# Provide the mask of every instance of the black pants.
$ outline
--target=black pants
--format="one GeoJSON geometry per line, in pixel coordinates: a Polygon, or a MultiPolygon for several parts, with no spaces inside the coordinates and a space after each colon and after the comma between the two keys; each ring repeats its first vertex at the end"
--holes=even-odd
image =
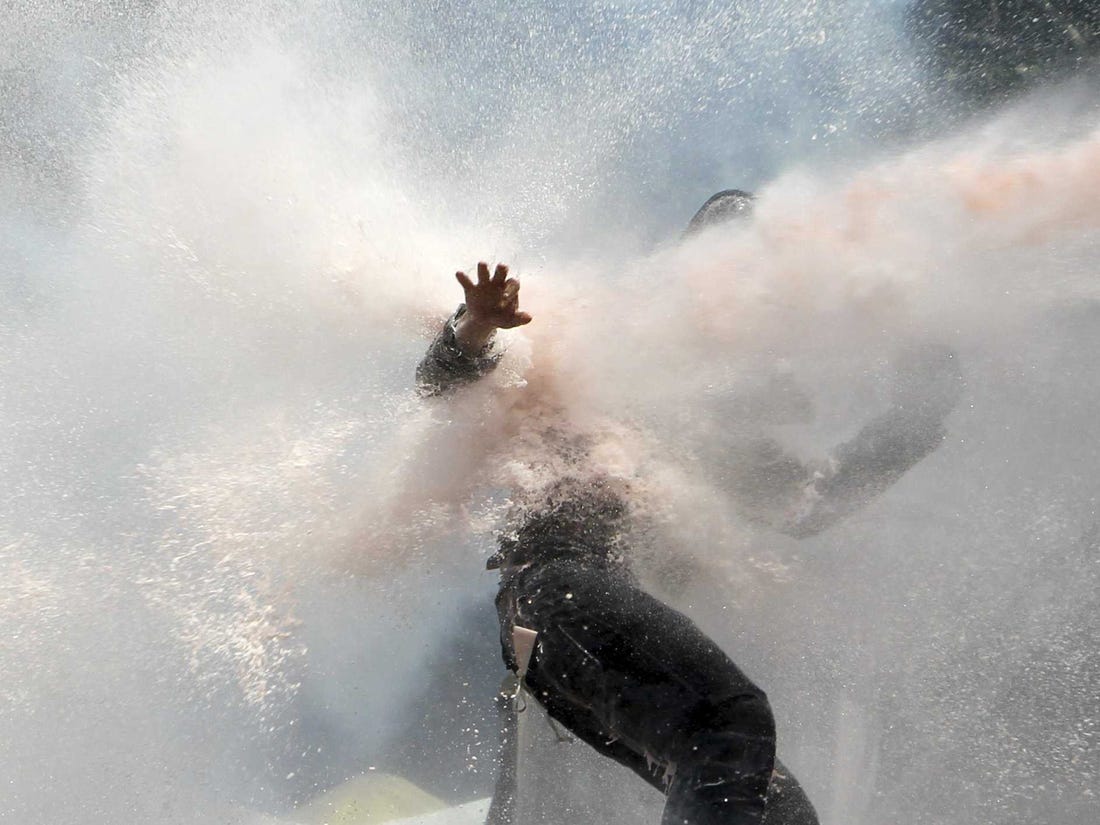
{"type": "Polygon", "coordinates": [[[767,698],[728,657],[685,616],[638,589],[629,576],[615,568],[562,559],[506,574],[498,600],[506,660],[513,664],[510,642],[512,622],[539,632],[526,677],[527,688],[549,714],[598,751],[624,765],[668,795],[661,825],[755,825],[762,822],[775,760],[775,727],[767,698]]]}

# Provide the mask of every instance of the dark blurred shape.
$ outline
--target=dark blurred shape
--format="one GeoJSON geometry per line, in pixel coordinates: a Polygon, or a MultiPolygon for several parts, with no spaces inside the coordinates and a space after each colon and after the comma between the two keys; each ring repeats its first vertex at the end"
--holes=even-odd
{"type": "Polygon", "coordinates": [[[755,196],[742,190],[728,188],[711,196],[694,215],[683,233],[683,237],[689,237],[707,228],[736,219],[749,217],[752,213],[755,196]]]}
{"type": "Polygon", "coordinates": [[[999,102],[1042,81],[1058,79],[1095,62],[1100,53],[1100,4],[1095,0],[914,0],[907,11],[906,26],[931,74],[940,78],[969,105],[977,106],[999,102]]]}
{"type": "Polygon", "coordinates": [[[892,406],[865,424],[854,437],[834,448],[824,462],[806,464],[788,453],[782,445],[764,433],[743,435],[732,425],[704,463],[709,474],[732,498],[744,518],[798,539],[816,535],[866,506],[942,444],[947,432],[943,422],[957,404],[965,385],[954,351],[929,344],[897,357],[892,406]]]}

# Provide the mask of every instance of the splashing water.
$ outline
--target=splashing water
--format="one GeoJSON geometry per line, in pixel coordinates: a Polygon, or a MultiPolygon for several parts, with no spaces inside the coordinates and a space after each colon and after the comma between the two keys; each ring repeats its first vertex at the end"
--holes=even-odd
{"type": "Polygon", "coordinates": [[[1096,509],[1100,435],[1092,354],[1100,343],[1100,107],[1089,88],[1064,87],[946,135],[934,135],[935,109],[896,32],[901,4],[764,2],[740,12],[708,3],[600,5],[556,11],[533,3],[254,3],[231,13],[211,4],[130,1],[90,10],[83,4],[31,3],[13,11],[0,58],[2,227],[0,461],[6,507],[0,538],[0,819],[19,823],[220,822],[258,810],[276,814],[369,766],[409,773],[447,800],[484,795],[492,784],[491,711],[448,710],[454,735],[421,730],[411,696],[439,697],[464,680],[464,700],[481,707],[500,678],[491,622],[465,638],[452,630],[491,603],[492,581],[481,565],[509,502],[502,490],[544,486],[558,454],[541,435],[550,419],[559,437],[585,436],[600,472],[628,481],[662,538],[650,561],[670,593],[773,697],[785,761],[797,770],[826,823],[1081,822],[1096,818],[1099,547],[1096,509]],[[714,479],[729,434],[761,428],[805,458],[819,458],[884,408],[905,381],[905,353],[930,347],[952,352],[965,378],[944,445],[867,508],[822,534],[798,542],[747,523],[714,479]],[[450,273],[481,258],[511,262],[536,322],[509,337],[501,370],[448,405],[426,405],[411,394],[413,365],[458,295],[450,273]],[[677,240],[694,206],[727,185],[757,189],[754,221],[677,240]],[[777,408],[736,404],[780,376],[812,399],[813,418],[786,423],[777,408]]]}

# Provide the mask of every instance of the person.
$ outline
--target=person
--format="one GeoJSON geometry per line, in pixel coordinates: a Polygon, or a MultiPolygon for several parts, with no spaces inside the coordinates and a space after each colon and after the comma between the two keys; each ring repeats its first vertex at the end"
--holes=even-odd
{"type": "MultiPolygon", "coordinates": [[[[585,447],[571,441],[562,472],[533,498],[522,503],[516,527],[503,537],[487,566],[500,572],[497,603],[503,661],[548,714],[601,754],[625,766],[666,795],[661,825],[728,825],[816,823],[816,815],[795,779],[777,763],[775,722],[766,694],[688,618],[641,588],[631,566],[631,512],[628,486],[587,466],[585,447]]],[[[488,265],[480,263],[476,283],[462,272],[456,274],[466,299],[436,337],[415,372],[419,390],[424,396],[446,397],[494,370],[500,358],[491,346],[496,331],[529,324],[532,316],[519,310],[519,284],[502,264],[490,275],[488,265]]]]}
{"type": "MultiPolygon", "coordinates": [[[[709,417],[731,424],[706,431],[707,449],[699,451],[697,464],[717,487],[725,491],[746,521],[799,539],[816,535],[867,505],[944,441],[944,420],[957,401],[962,384],[954,353],[941,348],[929,347],[909,353],[897,363],[897,388],[892,406],[832,451],[825,461],[803,462],[791,456],[766,430],[770,425],[809,421],[813,409],[807,394],[786,373],[779,372],[758,397],[735,395],[718,399],[709,417]]],[[[464,383],[473,382],[494,368],[498,356],[486,346],[492,331],[472,328],[463,306],[447,325],[417,371],[422,390],[429,395],[445,394],[464,383]],[[469,353],[458,344],[457,333],[467,338],[469,353]]],[[[494,797],[494,823],[507,822],[517,794],[518,717],[509,691],[497,697],[505,749],[494,797]]],[[[694,215],[683,234],[686,243],[699,232],[744,226],[753,216],[755,195],[731,188],[712,195],[694,215]]],[[[778,760],[768,794],[767,821],[815,823],[813,808],[796,779],[778,760]]],[[[576,753],[550,734],[539,744],[527,736],[522,760],[529,772],[534,764],[555,765],[562,755],[576,753]]],[[[586,758],[568,757],[593,775],[590,782],[607,784],[613,773],[586,758]]],[[[537,790],[549,806],[556,803],[556,792],[540,779],[537,790]]],[[[531,821],[532,807],[532,786],[525,788],[525,821],[531,821]]],[[[642,778],[663,791],[663,783],[650,772],[642,778]]],[[[468,635],[477,629],[469,622],[455,632],[468,635]]],[[[600,800],[613,811],[615,803],[604,793],[600,800]]]]}

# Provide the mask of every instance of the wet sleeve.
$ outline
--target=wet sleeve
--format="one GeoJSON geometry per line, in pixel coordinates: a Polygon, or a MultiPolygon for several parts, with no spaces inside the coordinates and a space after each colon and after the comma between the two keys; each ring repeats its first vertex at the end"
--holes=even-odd
{"type": "Polygon", "coordinates": [[[896,482],[899,478],[942,443],[946,433],[941,421],[912,414],[907,410],[893,409],[865,425],[855,437],[835,450],[826,469],[819,471],[804,489],[802,505],[783,527],[783,531],[797,538],[813,536],[866,505],[896,482]]]}
{"type": "Polygon", "coordinates": [[[801,504],[783,531],[798,538],[814,535],[867,504],[891,486],[903,475],[942,444],[946,436],[944,420],[957,404],[962,390],[962,375],[953,351],[940,347],[930,347],[906,355],[893,407],[868,423],[851,439],[834,450],[826,467],[816,472],[804,489],[801,504]]]}
{"type": "Polygon", "coordinates": [[[461,349],[456,339],[455,329],[458,321],[466,311],[465,305],[460,305],[431,344],[416,370],[416,380],[418,391],[425,397],[445,394],[463,385],[471,383],[494,369],[502,354],[492,351],[492,341],[477,355],[471,356],[461,349]]]}
{"type": "Polygon", "coordinates": [[[796,538],[805,538],[821,532],[871,502],[943,443],[947,433],[943,421],[956,405],[962,389],[962,376],[953,352],[944,348],[929,347],[906,356],[900,366],[893,406],[864,425],[854,437],[836,447],[825,462],[804,463],[787,453],[775,440],[765,437],[744,439],[731,447],[728,467],[719,475],[725,487],[731,492],[743,517],[796,538]]]}
{"type": "Polygon", "coordinates": [[[942,443],[946,433],[940,418],[921,415],[905,409],[894,408],[866,424],[853,438],[837,447],[826,462],[803,463],[789,454],[774,440],[762,438],[740,445],[735,467],[726,474],[724,481],[734,498],[743,517],[795,538],[805,538],[818,534],[868,504],[942,443]]]}
{"type": "Polygon", "coordinates": [[[815,469],[787,453],[775,439],[761,436],[738,441],[731,446],[728,463],[719,474],[722,484],[731,494],[742,517],[783,533],[791,533],[797,516],[803,510],[804,491],[815,479],[815,469]]]}

